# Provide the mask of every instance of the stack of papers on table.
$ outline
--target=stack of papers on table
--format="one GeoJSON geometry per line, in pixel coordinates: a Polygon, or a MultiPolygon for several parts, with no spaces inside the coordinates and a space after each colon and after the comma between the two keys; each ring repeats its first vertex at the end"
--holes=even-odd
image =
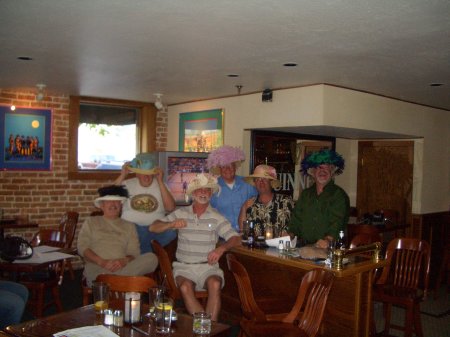
{"type": "Polygon", "coordinates": [[[55,337],[88,337],[86,336],[93,337],[117,337],[119,336],[104,326],[102,325],[98,325],[96,326],[88,326],[79,328],[71,329],[60,332],[53,335],[55,337]]]}

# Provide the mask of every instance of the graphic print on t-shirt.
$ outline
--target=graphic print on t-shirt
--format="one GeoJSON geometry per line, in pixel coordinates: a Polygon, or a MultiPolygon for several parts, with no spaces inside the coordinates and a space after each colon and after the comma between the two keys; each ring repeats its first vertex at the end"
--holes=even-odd
{"type": "Polygon", "coordinates": [[[131,208],[139,212],[148,213],[154,212],[158,207],[158,202],[156,198],[152,195],[150,194],[140,194],[133,196],[130,201],[131,208]]]}

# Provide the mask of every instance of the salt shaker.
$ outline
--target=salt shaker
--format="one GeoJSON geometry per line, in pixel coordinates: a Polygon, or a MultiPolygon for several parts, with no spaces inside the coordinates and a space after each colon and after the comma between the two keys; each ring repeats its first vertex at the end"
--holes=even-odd
{"type": "Polygon", "coordinates": [[[284,250],[284,245],[283,240],[279,240],[278,249],[280,250],[284,250]]]}
{"type": "Polygon", "coordinates": [[[104,324],[107,325],[112,325],[114,321],[113,316],[113,311],[110,309],[105,309],[104,312],[104,324]]]}
{"type": "Polygon", "coordinates": [[[122,327],[124,323],[123,311],[121,310],[115,310],[113,316],[113,322],[114,326],[118,327],[122,327]]]}

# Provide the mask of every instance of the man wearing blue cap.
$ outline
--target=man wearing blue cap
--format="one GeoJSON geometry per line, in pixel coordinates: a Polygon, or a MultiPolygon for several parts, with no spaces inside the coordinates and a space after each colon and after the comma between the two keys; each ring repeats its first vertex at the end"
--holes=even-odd
{"type": "Polygon", "coordinates": [[[289,228],[289,232],[300,238],[307,244],[315,243],[317,247],[324,248],[328,248],[328,242],[338,238],[339,231],[345,230],[348,222],[349,214],[349,197],[345,191],[334,183],[333,177],[343,172],[344,166],[344,159],[336,152],[328,149],[312,153],[305,157],[301,164],[301,170],[305,175],[308,174],[316,181],[313,185],[302,192],[291,215],[291,220],[289,228]]]}
{"type": "Polygon", "coordinates": [[[160,168],[156,167],[157,157],[157,153],[140,153],[132,161],[124,164],[120,175],[114,182],[115,185],[124,185],[128,191],[129,197],[123,206],[122,218],[136,224],[136,229],[139,237],[141,254],[152,252],[151,240],[157,240],[161,245],[165,246],[171,241],[176,238],[176,233],[171,231],[163,233],[153,233],[149,232],[149,227],[155,220],[163,218],[166,214],[174,210],[176,206],[174,199],[163,180],[163,172],[160,168]],[[136,177],[124,180],[130,172],[135,173],[136,177]]]}

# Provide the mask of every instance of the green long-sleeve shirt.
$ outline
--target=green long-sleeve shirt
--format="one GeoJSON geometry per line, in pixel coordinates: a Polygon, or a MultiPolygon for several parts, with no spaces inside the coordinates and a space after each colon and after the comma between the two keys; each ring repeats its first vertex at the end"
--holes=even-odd
{"type": "Polygon", "coordinates": [[[306,241],[306,243],[313,243],[329,235],[337,238],[340,230],[345,230],[348,222],[349,214],[349,198],[346,192],[340,187],[334,184],[332,179],[324,188],[321,194],[317,195],[315,184],[303,191],[295,206],[292,214],[289,231],[306,241]]]}

